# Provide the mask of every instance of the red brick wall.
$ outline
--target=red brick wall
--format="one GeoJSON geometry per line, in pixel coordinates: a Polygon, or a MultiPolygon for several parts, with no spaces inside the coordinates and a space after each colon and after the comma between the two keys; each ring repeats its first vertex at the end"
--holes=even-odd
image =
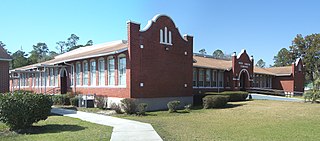
{"type": "Polygon", "coordinates": [[[277,76],[273,78],[272,83],[272,88],[274,89],[283,90],[287,92],[293,92],[293,86],[294,82],[292,76],[277,76]]]}
{"type": "Polygon", "coordinates": [[[0,93],[9,92],[9,61],[0,61],[0,93]]]}
{"type": "Polygon", "coordinates": [[[131,65],[131,97],[136,98],[145,98],[168,97],[192,96],[192,75],[193,37],[189,36],[182,38],[178,30],[172,20],[165,16],[161,16],[155,21],[147,31],[141,32],[139,30],[141,25],[130,22],[128,24],[128,33],[129,53],[131,65]],[[172,34],[172,46],[168,45],[160,44],[160,28],[165,32],[165,26],[172,34]],[[140,83],[143,83],[144,87],[140,87],[140,83]],[[142,50],[139,45],[144,45],[142,50]],[[184,55],[186,51],[188,55],[184,55]],[[185,88],[184,84],[188,86],[185,88]],[[170,50],[166,50],[167,47],[170,50]]]}

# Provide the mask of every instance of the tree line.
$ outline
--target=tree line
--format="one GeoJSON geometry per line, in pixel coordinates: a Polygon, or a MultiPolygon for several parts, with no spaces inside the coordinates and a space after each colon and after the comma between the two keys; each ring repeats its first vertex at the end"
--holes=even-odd
{"type": "Polygon", "coordinates": [[[57,51],[50,51],[46,43],[42,42],[37,43],[32,46],[32,50],[29,53],[29,54],[23,51],[22,48],[13,53],[7,50],[6,48],[6,44],[1,41],[0,42],[0,46],[4,48],[7,53],[11,56],[13,60],[10,63],[10,69],[13,69],[28,65],[39,63],[53,59],[57,55],[65,53],[83,46],[90,46],[94,45],[92,40],[87,41],[87,43],[83,45],[82,44],[78,44],[80,37],[74,34],[71,34],[69,38],[68,37],[66,41],[60,41],[56,42],[56,47],[55,47],[57,51]]]}

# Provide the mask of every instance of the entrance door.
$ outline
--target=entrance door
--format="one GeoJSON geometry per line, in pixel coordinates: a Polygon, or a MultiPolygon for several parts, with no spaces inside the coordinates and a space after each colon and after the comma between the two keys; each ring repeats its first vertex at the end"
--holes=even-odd
{"type": "Polygon", "coordinates": [[[60,83],[61,89],[60,87],[61,93],[62,94],[66,94],[67,92],[67,74],[66,70],[62,70],[60,74],[60,83]]]}
{"type": "Polygon", "coordinates": [[[241,91],[245,91],[246,89],[245,85],[246,87],[246,78],[247,80],[246,75],[244,72],[242,72],[240,78],[240,89],[241,91]]]}

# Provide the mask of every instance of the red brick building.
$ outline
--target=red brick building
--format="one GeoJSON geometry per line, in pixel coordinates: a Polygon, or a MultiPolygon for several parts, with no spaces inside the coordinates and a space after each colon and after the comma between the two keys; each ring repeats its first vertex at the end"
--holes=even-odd
{"type": "Polygon", "coordinates": [[[0,93],[1,93],[9,92],[9,63],[12,59],[11,58],[4,49],[5,48],[0,47],[0,93]]]}
{"type": "MultiPolygon", "coordinates": [[[[87,47],[82,47],[60,55],[49,61],[44,62],[11,70],[11,91],[19,89],[30,90],[40,93],[64,93],[69,92],[85,94],[94,94],[104,96],[108,98],[108,103],[118,102],[124,98],[134,98],[141,102],[145,102],[149,104],[149,110],[162,109],[166,108],[167,102],[174,100],[180,100],[183,105],[193,103],[193,94],[204,91],[244,90],[253,86],[254,82],[254,77],[253,58],[248,56],[245,50],[237,56],[233,55],[232,61],[221,60],[197,56],[193,55],[193,37],[189,35],[181,36],[180,32],[171,18],[165,15],[156,15],[142,30],[139,23],[127,21],[127,29],[128,39],[100,44],[87,47]]],[[[260,73],[264,76],[269,76],[276,82],[287,85],[282,79],[275,76],[276,73],[270,71],[270,74],[260,73]]],[[[295,74],[286,77],[295,79],[300,73],[295,74]]],[[[275,86],[271,88],[285,88],[275,86]]]]}
{"type": "Polygon", "coordinates": [[[234,53],[231,60],[214,59],[212,56],[194,55],[193,74],[193,93],[196,94],[203,93],[209,91],[224,91],[247,90],[280,90],[287,94],[301,94],[304,90],[304,79],[303,64],[301,59],[297,59],[297,61],[290,66],[281,67],[261,68],[254,66],[254,61],[253,56],[249,57],[249,56],[244,49],[237,55],[234,53]]]}

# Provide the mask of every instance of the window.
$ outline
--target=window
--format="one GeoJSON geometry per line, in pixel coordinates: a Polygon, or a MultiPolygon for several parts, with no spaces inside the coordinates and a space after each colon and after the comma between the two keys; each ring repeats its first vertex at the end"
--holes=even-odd
{"type": "Polygon", "coordinates": [[[100,60],[99,58],[98,64],[99,78],[99,84],[100,86],[104,86],[105,84],[105,61],[102,57],[100,60]]]}
{"type": "Polygon", "coordinates": [[[38,71],[36,74],[35,82],[35,86],[39,86],[40,73],[38,71]]]}
{"type": "Polygon", "coordinates": [[[163,32],[163,29],[160,29],[160,43],[163,44],[172,45],[172,32],[167,29],[169,28],[165,27],[163,32]]]}
{"type": "Polygon", "coordinates": [[[108,85],[115,85],[115,77],[114,79],[115,75],[115,66],[114,62],[115,64],[114,59],[115,58],[111,57],[109,58],[108,59],[108,85]]]}
{"type": "Polygon", "coordinates": [[[81,66],[80,62],[77,62],[76,65],[76,85],[80,85],[80,72],[81,66]]]}
{"type": "Polygon", "coordinates": [[[212,80],[211,87],[217,87],[217,72],[215,69],[212,73],[212,80]]]}
{"type": "Polygon", "coordinates": [[[201,69],[199,71],[199,80],[198,85],[199,87],[203,87],[204,85],[204,71],[205,70],[201,69]]]}
{"type": "Polygon", "coordinates": [[[45,72],[42,72],[41,75],[41,86],[45,86],[45,72]]]}
{"type": "Polygon", "coordinates": [[[119,54],[118,60],[119,58],[118,63],[118,79],[119,85],[126,85],[126,56],[122,54],[120,56],[119,54]]]}
{"type": "Polygon", "coordinates": [[[90,63],[90,84],[91,86],[95,86],[96,84],[96,61],[94,60],[93,59],[90,63]]]}
{"type": "Polygon", "coordinates": [[[83,85],[88,85],[88,76],[89,78],[88,74],[89,76],[88,71],[88,63],[89,62],[85,61],[83,63],[83,85]]]}
{"type": "Polygon", "coordinates": [[[71,68],[71,73],[70,71],[71,75],[71,86],[75,85],[74,84],[74,65],[72,65],[71,68]]]}
{"type": "Polygon", "coordinates": [[[210,87],[211,83],[210,85],[211,81],[211,70],[207,69],[206,72],[206,77],[205,81],[206,79],[205,83],[205,87],[210,87]]]}
{"type": "Polygon", "coordinates": [[[193,86],[196,87],[197,85],[197,69],[195,68],[193,68],[193,86]]]}
{"type": "Polygon", "coordinates": [[[224,73],[223,72],[219,72],[219,77],[218,75],[219,79],[219,87],[223,87],[223,86],[224,73]]]}
{"type": "Polygon", "coordinates": [[[53,85],[58,86],[58,76],[59,70],[60,69],[56,68],[54,70],[54,77],[55,81],[54,79],[55,83],[55,84],[53,85]]]}
{"type": "Polygon", "coordinates": [[[20,86],[25,86],[25,75],[26,74],[22,73],[20,75],[20,86]]]}
{"type": "Polygon", "coordinates": [[[50,85],[49,83],[50,86],[54,86],[54,75],[53,74],[54,68],[50,68],[50,73],[49,71],[50,79],[50,85]]]}

